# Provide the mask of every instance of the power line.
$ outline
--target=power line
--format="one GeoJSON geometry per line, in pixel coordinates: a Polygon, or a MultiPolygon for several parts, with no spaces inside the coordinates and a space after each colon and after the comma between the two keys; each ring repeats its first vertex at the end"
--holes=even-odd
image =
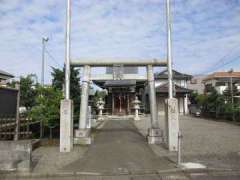
{"type": "Polygon", "coordinates": [[[47,48],[46,47],[46,52],[52,61],[54,61],[61,69],[62,67],[57,61],[51,54],[47,48]]]}
{"type": "Polygon", "coordinates": [[[211,72],[227,65],[232,63],[233,62],[237,60],[236,58],[240,57],[240,56],[238,56],[231,60],[232,59],[228,60],[227,58],[227,60],[225,59],[232,55],[232,51],[233,52],[237,49],[239,48],[239,44],[236,46],[235,46],[226,54],[215,63],[206,70],[198,74],[203,74],[211,72]]]}

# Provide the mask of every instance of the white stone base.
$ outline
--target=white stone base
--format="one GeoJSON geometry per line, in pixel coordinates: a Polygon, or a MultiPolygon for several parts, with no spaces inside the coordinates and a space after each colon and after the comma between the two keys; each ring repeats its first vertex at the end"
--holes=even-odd
{"type": "Polygon", "coordinates": [[[74,137],[78,138],[85,137],[89,137],[90,135],[90,129],[79,129],[75,130],[75,132],[74,137]]]}
{"type": "Polygon", "coordinates": [[[90,145],[92,143],[93,139],[90,137],[75,137],[74,140],[74,144],[83,145],[90,145]]]}
{"type": "Polygon", "coordinates": [[[104,119],[104,117],[102,116],[100,117],[99,118],[98,116],[97,121],[103,121],[104,119]]]}
{"type": "Polygon", "coordinates": [[[148,144],[159,144],[163,143],[163,141],[162,130],[160,129],[156,129],[150,128],[148,131],[148,135],[147,140],[148,138],[148,144]]]}
{"type": "Polygon", "coordinates": [[[135,115],[134,120],[137,121],[141,120],[139,116],[137,118],[135,115]]]}
{"type": "Polygon", "coordinates": [[[189,162],[187,163],[181,163],[179,167],[183,169],[203,169],[208,168],[206,166],[199,163],[195,163],[189,162]]]}
{"type": "Polygon", "coordinates": [[[92,140],[90,133],[92,131],[89,129],[77,129],[76,131],[75,129],[74,144],[88,145],[91,144],[92,140]]]}
{"type": "Polygon", "coordinates": [[[163,138],[161,137],[155,137],[151,136],[153,137],[149,136],[147,137],[148,143],[149,144],[162,144],[163,142],[163,138]]]}
{"type": "Polygon", "coordinates": [[[60,152],[70,152],[73,148],[73,104],[71,100],[61,100],[60,115],[60,152]]]}
{"type": "Polygon", "coordinates": [[[148,134],[149,136],[153,136],[156,137],[154,136],[158,137],[162,137],[163,134],[161,129],[154,129],[150,128],[149,130],[148,128],[148,134]]]}

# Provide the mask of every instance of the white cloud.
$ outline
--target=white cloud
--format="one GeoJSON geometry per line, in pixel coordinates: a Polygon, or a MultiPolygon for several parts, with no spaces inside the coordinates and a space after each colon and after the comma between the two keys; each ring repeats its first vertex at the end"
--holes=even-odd
{"type": "MultiPolygon", "coordinates": [[[[73,1],[72,20],[72,54],[73,58],[82,57],[165,57],[166,51],[165,6],[164,1],[160,0],[80,0],[78,1],[73,1]]],[[[65,0],[61,1],[57,0],[10,0],[2,0],[0,3],[1,8],[0,13],[0,43],[1,69],[6,70],[17,75],[32,73],[36,73],[40,76],[41,62],[41,36],[50,36],[47,46],[58,63],[56,63],[47,56],[47,72],[48,80],[50,80],[50,66],[62,65],[64,60],[64,50],[65,0]]],[[[210,67],[239,43],[239,32],[240,28],[239,19],[240,7],[238,1],[218,0],[211,1],[207,0],[174,0],[172,8],[173,16],[173,54],[174,66],[182,71],[190,73],[198,73],[210,67]]],[[[240,52],[236,51],[233,53],[237,54],[240,52]]]]}

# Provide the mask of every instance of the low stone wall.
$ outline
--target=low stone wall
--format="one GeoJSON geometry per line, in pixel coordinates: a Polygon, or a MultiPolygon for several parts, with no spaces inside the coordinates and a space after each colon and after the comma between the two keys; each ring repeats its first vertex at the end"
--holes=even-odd
{"type": "Polygon", "coordinates": [[[31,160],[32,150],[32,141],[30,140],[22,140],[20,141],[0,141],[0,170],[7,171],[29,171],[31,170],[32,158],[31,160]]]}

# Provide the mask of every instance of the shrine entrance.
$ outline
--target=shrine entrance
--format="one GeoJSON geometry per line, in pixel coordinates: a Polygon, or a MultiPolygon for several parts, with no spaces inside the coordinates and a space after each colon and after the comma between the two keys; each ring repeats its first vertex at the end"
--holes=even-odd
{"type": "Polygon", "coordinates": [[[113,114],[118,115],[125,115],[129,113],[129,97],[127,93],[123,93],[119,92],[121,93],[114,93],[113,96],[113,114]]]}
{"type": "MultiPolygon", "coordinates": [[[[74,59],[70,57],[70,52],[71,46],[70,42],[71,26],[71,0],[67,0],[67,9],[65,51],[65,85],[64,83],[65,98],[61,101],[60,112],[60,152],[70,152],[73,148],[73,144],[92,144],[91,128],[89,128],[91,114],[91,110],[88,106],[89,90],[89,83],[95,80],[118,80],[122,82],[125,80],[146,80],[149,93],[149,100],[151,124],[150,128],[148,130],[148,134],[147,139],[149,144],[158,144],[162,142],[162,133],[158,119],[154,74],[153,67],[158,66],[164,67],[168,66],[169,98],[167,104],[167,112],[169,112],[167,116],[167,132],[169,149],[176,149],[177,142],[179,130],[177,109],[176,107],[177,101],[173,97],[173,93],[171,51],[171,38],[170,13],[170,1],[167,1],[167,43],[167,59],[163,60],[154,58],[147,59],[143,58],[132,59],[110,58],[109,59],[103,58],[86,58],[74,59]],[[81,96],[80,113],[78,129],[73,130],[73,103],[70,97],[70,66],[75,67],[82,67],[83,71],[82,76],[81,96]],[[117,74],[98,74],[94,76],[91,72],[91,67],[112,67],[115,66],[146,67],[146,73],[143,75],[117,72],[117,74]]],[[[113,98],[116,102],[117,110],[121,112],[126,108],[126,104],[122,104],[122,101],[127,97],[120,94],[113,98]]]]}

